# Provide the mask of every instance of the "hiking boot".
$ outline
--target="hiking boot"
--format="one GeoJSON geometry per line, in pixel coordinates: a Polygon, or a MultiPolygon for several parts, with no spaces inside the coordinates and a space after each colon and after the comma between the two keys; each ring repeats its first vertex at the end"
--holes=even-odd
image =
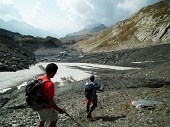
{"type": "Polygon", "coordinates": [[[87,118],[92,118],[90,111],[87,115],[87,118]]]}

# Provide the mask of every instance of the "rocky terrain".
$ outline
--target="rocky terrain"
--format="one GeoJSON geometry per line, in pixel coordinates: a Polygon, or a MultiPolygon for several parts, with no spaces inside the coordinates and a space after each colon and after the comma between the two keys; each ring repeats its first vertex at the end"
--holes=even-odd
{"type": "Polygon", "coordinates": [[[6,71],[15,71],[24,69],[28,69],[30,65],[35,64],[36,62],[35,57],[34,59],[33,54],[31,55],[18,48],[16,48],[14,49],[9,47],[3,46],[1,47],[0,48],[0,70],[1,72],[6,71]]]}
{"type": "MultiPolygon", "coordinates": [[[[72,118],[73,118],[84,127],[138,127],[142,126],[147,127],[170,127],[170,56],[169,29],[169,7],[168,0],[150,6],[142,9],[127,20],[123,21],[108,29],[101,31],[94,36],[87,40],[76,42],[62,43],[62,40],[50,37],[45,38],[41,38],[29,36],[23,36],[18,33],[14,33],[1,29],[0,32],[0,67],[1,71],[15,71],[21,69],[27,68],[36,62],[76,62],[93,63],[109,65],[127,66],[141,68],[134,70],[126,70],[122,71],[107,69],[90,69],[91,72],[96,75],[96,81],[106,90],[102,93],[98,93],[98,106],[92,114],[92,119],[87,119],[85,109],[85,99],[83,93],[83,86],[88,80],[88,79],[77,82],[67,81],[63,87],[56,85],[56,101],[59,106],[65,108],[72,118]],[[131,105],[131,101],[139,99],[163,102],[160,104],[153,104],[149,106],[145,106],[139,105],[135,107],[131,105]]],[[[38,120],[37,114],[30,109],[25,103],[24,87],[18,91],[14,85],[14,88],[0,95],[0,127],[36,127],[38,120]]],[[[58,127],[78,127],[78,125],[70,118],[64,115],[59,115],[58,127]]]]}
{"type": "MultiPolygon", "coordinates": [[[[104,53],[86,54],[80,54],[82,53],[69,48],[55,48],[40,50],[35,52],[37,61],[58,62],[84,62],[114,65],[137,67],[142,69],[123,71],[119,71],[108,69],[91,69],[89,70],[97,76],[96,81],[105,88],[105,92],[101,93],[98,93],[99,100],[98,107],[94,111],[92,115],[93,119],[87,119],[85,109],[85,99],[83,93],[83,86],[89,79],[78,82],[68,82],[63,86],[56,86],[56,101],[60,107],[65,108],[68,113],[79,123],[84,127],[138,127],[136,126],[153,127],[157,126],[168,127],[170,124],[169,120],[170,116],[170,86],[170,74],[169,76],[170,68],[170,54],[169,50],[170,44],[165,44],[167,45],[156,46],[145,48],[104,53]],[[161,104],[142,107],[135,107],[131,105],[132,101],[139,99],[151,100],[163,102],[161,104]],[[133,63],[135,62],[142,62],[140,63],[133,63]]],[[[25,103],[24,96],[24,86],[22,89],[18,90],[14,88],[6,93],[0,95],[1,102],[0,105],[1,109],[0,126],[5,127],[13,126],[18,127],[36,127],[38,120],[37,114],[30,109],[25,103]]],[[[77,127],[78,125],[70,118],[64,115],[59,115],[58,127],[77,127]]]]}

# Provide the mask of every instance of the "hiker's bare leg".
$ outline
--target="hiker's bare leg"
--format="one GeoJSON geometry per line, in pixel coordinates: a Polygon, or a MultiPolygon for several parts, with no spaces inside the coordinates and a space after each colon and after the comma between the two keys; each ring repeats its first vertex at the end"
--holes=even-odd
{"type": "Polygon", "coordinates": [[[57,121],[52,121],[51,123],[50,121],[49,127],[56,127],[56,125],[57,121]]]}
{"type": "Polygon", "coordinates": [[[44,127],[44,122],[39,122],[38,125],[38,127],[44,127]]]}

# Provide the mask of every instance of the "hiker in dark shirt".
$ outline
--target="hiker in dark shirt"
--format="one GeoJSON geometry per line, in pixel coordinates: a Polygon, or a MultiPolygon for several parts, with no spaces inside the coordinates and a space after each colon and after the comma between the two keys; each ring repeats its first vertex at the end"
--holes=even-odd
{"type": "Polygon", "coordinates": [[[93,74],[90,78],[90,81],[86,83],[84,89],[84,93],[86,96],[86,104],[87,118],[92,118],[91,115],[92,111],[96,108],[94,107],[97,107],[97,96],[96,92],[97,90],[103,92],[104,92],[104,90],[101,86],[94,82],[95,78],[95,77],[93,74]],[[92,94],[93,95],[89,95],[92,97],[87,97],[87,93],[88,94],[86,90],[86,88],[88,84],[91,84],[95,87],[93,88],[94,90],[92,94]],[[92,106],[90,110],[90,107],[91,101],[93,105],[92,106]]]}

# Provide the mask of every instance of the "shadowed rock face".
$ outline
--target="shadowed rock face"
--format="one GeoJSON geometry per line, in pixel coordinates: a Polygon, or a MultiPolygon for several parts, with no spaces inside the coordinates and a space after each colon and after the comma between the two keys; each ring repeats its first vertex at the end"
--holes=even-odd
{"type": "Polygon", "coordinates": [[[15,48],[11,46],[0,46],[0,72],[7,71],[15,71],[23,69],[28,69],[30,65],[35,64],[36,62],[36,61],[33,54],[29,52],[26,51],[28,50],[22,50],[24,49],[20,48],[15,47],[15,48]]]}
{"type": "Polygon", "coordinates": [[[16,33],[2,29],[0,29],[0,71],[14,71],[18,70],[25,69],[29,68],[29,66],[36,63],[36,60],[34,56],[33,51],[34,51],[41,48],[51,48],[60,47],[62,44],[58,39],[50,37],[42,38],[36,38],[32,36],[22,36],[21,34],[17,33],[16,33]]]}
{"type": "Polygon", "coordinates": [[[76,47],[82,48],[83,51],[88,52],[90,51],[95,52],[109,51],[127,49],[132,49],[136,47],[146,47],[149,45],[156,45],[165,44],[170,42],[170,16],[169,18],[170,12],[170,4],[166,3],[169,1],[165,1],[163,2],[159,2],[153,5],[146,7],[145,7],[134,14],[128,19],[127,19],[116,24],[112,27],[105,30],[101,31],[91,38],[86,40],[80,41],[75,44],[76,47]]]}

